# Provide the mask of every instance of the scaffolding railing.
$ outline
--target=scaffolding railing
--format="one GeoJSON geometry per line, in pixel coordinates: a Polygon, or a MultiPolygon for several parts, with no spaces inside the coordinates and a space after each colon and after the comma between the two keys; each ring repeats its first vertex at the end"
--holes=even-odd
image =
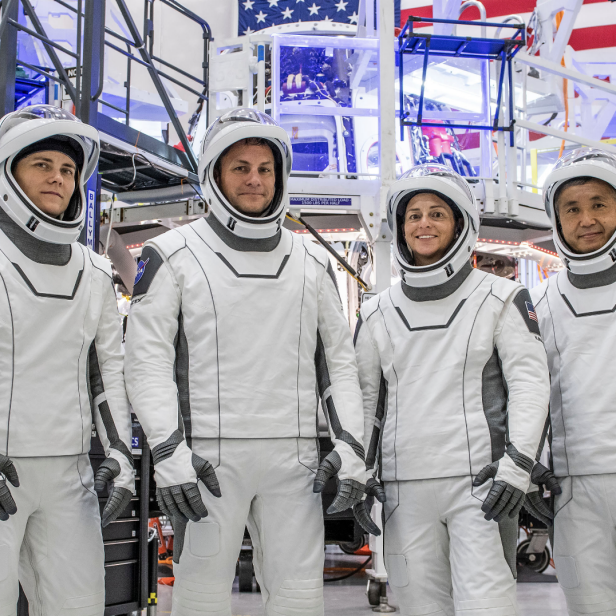
{"type": "MultiPolygon", "coordinates": [[[[49,37],[30,0],[1,0],[2,17],[0,23],[0,54],[3,60],[0,70],[0,92],[15,92],[15,66],[22,66],[46,79],[61,84],[73,103],[75,115],[80,118],[85,111],[84,105],[91,102],[114,110],[124,116],[126,124],[130,126],[132,62],[146,68],[184,151],[188,172],[197,173],[198,163],[187,135],[175,111],[169,94],[163,80],[173,83],[196,97],[199,107],[208,100],[209,58],[209,43],[212,37],[210,27],[206,21],[175,0],[157,0],[201,27],[203,40],[202,75],[196,76],[154,54],[154,7],[156,0],[144,0],[144,16],[143,35],[139,30],[125,0],[114,0],[126,25],[130,38],[116,32],[104,24],[105,0],[76,0],[76,7],[62,0],[52,0],[76,16],[75,50],[70,50],[49,37]],[[103,37],[104,46],[119,53],[127,58],[125,87],[126,95],[124,109],[104,99],[104,50],[99,48],[93,53],[93,41],[83,35],[87,27],[88,11],[83,11],[87,2],[99,3],[98,11],[103,15],[102,33],[95,32],[103,37]],[[22,32],[42,42],[52,67],[44,67],[27,62],[17,57],[16,32],[22,32]],[[84,71],[89,71],[91,67],[84,67],[84,55],[97,65],[98,81],[96,91],[91,95],[84,91],[84,71]],[[76,67],[74,84],[60,59],[59,52],[75,60],[76,67]],[[18,22],[17,16],[20,3],[33,28],[18,22]],[[124,49],[111,42],[110,37],[124,44],[124,49]]],[[[13,110],[14,103],[10,99],[5,97],[2,114],[13,110]]]]}

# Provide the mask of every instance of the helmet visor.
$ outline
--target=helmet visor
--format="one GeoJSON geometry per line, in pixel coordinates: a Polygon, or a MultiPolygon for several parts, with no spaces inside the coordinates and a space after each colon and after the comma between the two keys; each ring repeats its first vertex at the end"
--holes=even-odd
{"type": "MultiPolygon", "coordinates": [[[[8,114],[0,120],[0,141],[11,130],[26,122],[30,122],[34,120],[48,120],[73,122],[77,125],[82,125],[81,121],[72,114],[64,109],[49,105],[33,105],[8,114]]],[[[97,162],[96,156],[98,149],[97,145],[93,140],[86,136],[67,131],[62,133],[64,136],[73,140],[80,145],[84,153],[83,169],[85,177],[89,177],[97,162]]]]}
{"type": "Polygon", "coordinates": [[[468,184],[461,176],[454,172],[453,173],[448,166],[434,163],[432,164],[424,164],[414,167],[402,175],[398,180],[431,176],[443,177],[454,184],[462,193],[466,195],[469,201],[473,202],[473,196],[470,188],[468,184]]]}
{"type": "Polygon", "coordinates": [[[589,163],[599,163],[610,166],[616,174],[616,156],[605,151],[594,148],[582,148],[571,151],[559,159],[555,165],[553,170],[555,171],[562,168],[586,162],[589,163]]]}
{"type": "Polygon", "coordinates": [[[205,151],[218,133],[227,127],[230,123],[241,122],[251,122],[268,126],[278,126],[278,124],[268,115],[256,110],[247,108],[237,108],[229,111],[223,115],[211,124],[206,133],[202,147],[202,151],[205,151]]]}

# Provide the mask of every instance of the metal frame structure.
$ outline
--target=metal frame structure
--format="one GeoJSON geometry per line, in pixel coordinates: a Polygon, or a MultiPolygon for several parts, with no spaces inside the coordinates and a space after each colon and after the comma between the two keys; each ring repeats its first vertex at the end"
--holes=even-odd
{"type": "Polygon", "coordinates": [[[197,98],[200,107],[207,107],[209,83],[209,43],[212,38],[211,30],[207,22],[175,0],[157,0],[201,27],[203,40],[202,74],[196,77],[154,54],[154,7],[156,0],[144,0],[144,17],[143,32],[139,30],[125,0],[114,0],[129,33],[130,39],[118,33],[105,25],[106,0],[76,0],[76,7],[62,0],[53,1],[76,16],[76,40],[75,51],[68,50],[49,37],[30,0],[3,0],[0,24],[0,90],[3,94],[0,115],[15,109],[15,66],[19,65],[36,73],[45,80],[60,84],[70,98],[75,116],[100,130],[103,145],[100,170],[92,176],[87,188],[88,215],[82,241],[93,249],[98,246],[101,187],[116,193],[132,188],[155,190],[185,183],[197,183],[198,164],[187,135],[178,118],[163,80],[179,85],[197,98]],[[172,125],[179,137],[182,149],[173,148],[130,127],[131,83],[132,62],[146,68],[172,125]],[[104,100],[104,48],[114,50],[127,58],[125,107],[121,108],[104,100]],[[20,31],[42,42],[51,66],[43,67],[25,62],[17,57],[17,35],[20,31]],[[75,61],[77,68],[73,84],[59,57],[59,53],[65,54],[75,61]],[[100,112],[102,107],[112,108],[126,118],[124,124],[100,112]],[[25,26],[18,20],[20,3],[33,28],[25,26]],[[123,49],[107,38],[122,42],[127,48],[123,49]],[[186,84],[188,80],[197,84],[198,90],[186,84]],[[164,72],[157,65],[165,67],[164,72]]]}
{"type": "MultiPolygon", "coordinates": [[[[514,127],[512,62],[515,56],[525,44],[525,32],[523,24],[494,23],[419,17],[410,16],[398,37],[398,55],[400,102],[400,123],[401,139],[404,139],[404,126],[423,126],[423,108],[427,70],[430,56],[452,58],[500,61],[496,107],[493,121],[491,125],[469,124],[459,124],[448,122],[429,121],[430,127],[461,128],[470,128],[493,131],[504,131],[510,133],[510,145],[514,146],[514,127]],[[452,35],[414,33],[413,23],[421,23],[478,26],[484,28],[488,26],[493,27],[515,29],[512,39],[471,38],[452,35]],[[417,117],[415,121],[407,119],[411,112],[404,111],[404,54],[412,55],[423,54],[422,82],[417,117]],[[499,114],[501,110],[505,72],[508,72],[508,124],[499,123],[499,114]]],[[[489,101],[485,101],[486,106],[489,114],[489,101]]]]}

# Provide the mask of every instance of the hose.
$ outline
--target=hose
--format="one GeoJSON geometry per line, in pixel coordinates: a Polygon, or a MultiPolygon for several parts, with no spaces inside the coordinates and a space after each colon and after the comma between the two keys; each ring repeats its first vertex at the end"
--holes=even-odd
{"type": "MultiPolygon", "coordinates": [[[[568,79],[563,79],[563,89],[564,101],[565,113],[564,132],[567,132],[568,128],[569,120],[568,90],[568,79]]],[[[564,15],[564,11],[560,11],[560,12],[556,14],[556,27],[558,31],[564,15]]],[[[563,138],[560,148],[558,158],[560,159],[563,154],[565,146],[565,141],[563,138]]],[[[561,65],[565,67],[564,55],[561,61],[561,65]]]]}
{"type": "Polygon", "coordinates": [[[324,578],[324,582],[330,582],[341,581],[349,578],[358,573],[368,565],[372,558],[371,554],[360,566],[353,570],[349,573],[335,578],[324,578]]]}
{"type": "Polygon", "coordinates": [[[328,252],[333,255],[343,268],[353,279],[357,281],[364,291],[369,291],[368,286],[347,261],[340,256],[322,237],[315,229],[300,217],[296,218],[287,213],[285,217],[297,224],[303,225],[328,252]]]}

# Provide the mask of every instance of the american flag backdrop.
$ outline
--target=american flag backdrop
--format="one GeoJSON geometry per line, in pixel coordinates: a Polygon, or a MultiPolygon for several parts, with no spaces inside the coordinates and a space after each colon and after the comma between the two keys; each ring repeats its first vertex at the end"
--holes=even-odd
{"type": "Polygon", "coordinates": [[[359,0],[238,0],[238,35],[244,35],[271,26],[299,22],[316,21],[337,22],[347,24],[357,24],[359,0]]]}

